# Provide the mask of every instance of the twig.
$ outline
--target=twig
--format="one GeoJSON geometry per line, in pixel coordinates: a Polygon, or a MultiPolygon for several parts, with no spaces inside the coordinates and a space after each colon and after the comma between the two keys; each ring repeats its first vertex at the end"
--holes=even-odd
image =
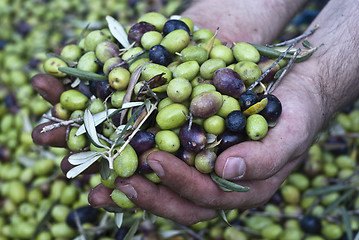
{"type": "Polygon", "coordinates": [[[71,125],[72,126],[78,127],[80,126],[76,123],[82,121],[83,121],[83,117],[77,118],[71,120],[67,120],[65,121],[61,119],[54,117],[46,115],[43,115],[43,117],[47,119],[52,121],[57,122],[57,123],[46,126],[41,130],[41,133],[47,132],[52,130],[63,126],[67,126],[71,125]]]}
{"type": "Polygon", "coordinates": [[[297,37],[280,43],[271,45],[268,44],[265,46],[270,47],[276,47],[283,46],[291,44],[295,44],[301,40],[307,37],[316,31],[319,27],[319,25],[315,25],[312,29],[307,32],[304,33],[297,37]]]}
{"type": "Polygon", "coordinates": [[[294,46],[294,43],[290,45],[287,50],[280,55],[276,60],[261,76],[253,83],[249,86],[248,90],[252,90],[258,83],[262,81],[275,66],[283,59],[294,46]]]}
{"type": "Polygon", "coordinates": [[[300,48],[293,54],[292,58],[289,61],[285,68],[278,79],[276,81],[271,83],[268,87],[268,89],[267,89],[269,94],[274,91],[274,89],[278,86],[280,82],[293,65],[294,62],[298,54],[299,54],[301,50],[300,48]]]}

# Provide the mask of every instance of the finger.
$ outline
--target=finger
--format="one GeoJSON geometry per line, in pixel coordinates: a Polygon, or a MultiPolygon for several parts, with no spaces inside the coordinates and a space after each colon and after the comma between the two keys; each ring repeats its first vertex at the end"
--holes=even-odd
{"type": "Polygon", "coordinates": [[[218,156],[216,161],[215,170],[218,175],[226,179],[233,180],[253,180],[266,179],[277,173],[290,159],[294,159],[302,155],[307,150],[315,136],[315,132],[310,124],[311,114],[307,111],[308,107],[298,98],[292,93],[278,93],[278,97],[282,103],[282,113],[275,127],[269,129],[268,133],[261,141],[249,141],[238,144],[226,150],[218,156]]]}
{"type": "MultiPolygon", "coordinates": [[[[63,171],[64,175],[66,175],[68,171],[77,166],[71,164],[69,161],[69,157],[74,154],[81,152],[83,151],[76,151],[78,152],[73,152],[64,157],[62,161],[61,162],[60,166],[62,171],[63,171]]],[[[82,174],[89,174],[98,173],[99,169],[99,161],[96,161],[86,169],[84,171],[82,174]]]]}
{"type": "Polygon", "coordinates": [[[53,122],[46,122],[35,127],[32,132],[32,138],[35,144],[39,145],[43,145],[55,147],[67,147],[66,140],[66,126],[62,126],[58,128],[53,129],[50,131],[44,132],[43,129],[46,126],[48,126],[55,123],[53,122]]]}
{"type": "Polygon", "coordinates": [[[56,78],[50,75],[46,74],[38,74],[34,76],[33,75],[31,82],[31,83],[33,87],[42,97],[53,105],[61,101],[60,100],[61,93],[65,91],[65,88],[62,82],[56,78]]]}
{"type": "MultiPolygon", "coordinates": [[[[169,153],[161,152],[154,152],[149,155],[148,160],[151,167],[159,176],[163,184],[177,193],[177,195],[189,200],[205,208],[222,209],[229,209],[238,208],[245,209],[259,206],[267,202],[276,191],[298,162],[297,160],[289,163],[280,171],[269,179],[254,181],[235,181],[235,183],[251,188],[248,192],[225,192],[220,189],[207,174],[203,174],[199,172],[193,167],[189,166],[169,153]]],[[[142,185],[140,183],[136,183],[136,185],[132,185],[138,194],[137,187],[142,185]]],[[[157,198],[154,193],[150,198],[157,198]]],[[[152,194],[150,191],[147,191],[148,196],[152,194]]]]}
{"type": "Polygon", "coordinates": [[[164,185],[159,184],[155,184],[139,175],[134,175],[129,178],[118,178],[115,183],[116,187],[127,195],[134,204],[158,216],[164,217],[185,225],[190,225],[200,221],[216,218],[217,214],[215,210],[201,207],[190,201],[182,197],[164,185]]]}
{"type": "Polygon", "coordinates": [[[100,184],[91,190],[88,196],[88,200],[91,206],[95,207],[96,208],[117,207],[116,203],[114,202],[110,196],[113,190],[114,189],[107,188],[102,184],[100,184]]]}

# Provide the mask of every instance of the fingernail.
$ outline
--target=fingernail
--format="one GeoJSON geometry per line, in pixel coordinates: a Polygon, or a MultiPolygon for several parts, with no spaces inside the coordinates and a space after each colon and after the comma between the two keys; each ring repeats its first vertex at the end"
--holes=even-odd
{"type": "Polygon", "coordinates": [[[148,163],[153,170],[160,178],[164,176],[165,172],[164,174],[164,170],[159,162],[154,160],[149,160],[148,163]]]}
{"type": "Polygon", "coordinates": [[[223,178],[231,180],[238,180],[238,179],[242,178],[245,173],[246,169],[246,167],[245,163],[243,159],[238,157],[231,157],[227,158],[223,171],[223,178]]]}
{"type": "Polygon", "coordinates": [[[129,199],[136,199],[137,197],[137,193],[135,189],[134,189],[132,185],[128,184],[124,185],[118,186],[119,190],[123,192],[129,199]]]}

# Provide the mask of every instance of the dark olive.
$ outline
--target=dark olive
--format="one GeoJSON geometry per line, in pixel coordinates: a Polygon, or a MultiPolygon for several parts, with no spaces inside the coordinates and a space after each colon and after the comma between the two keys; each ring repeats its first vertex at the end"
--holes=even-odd
{"type": "Polygon", "coordinates": [[[155,136],[153,133],[143,130],[141,130],[137,132],[131,140],[129,144],[133,147],[137,154],[140,154],[154,147],[155,145],[155,136]]]}
{"type": "Polygon", "coordinates": [[[152,47],[151,47],[149,51],[149,59],[154,63],[159,64],[165,66],[172,62],[172,57],[169,51],[164,46],[160,45],[156,45],[152,47]]]}
{"type": "Polygon", "coordinates": [[[98,83],[96,87],[96,96],[101,99],[104,100],[113,92],[113,90],[110,85],[108,80],[99,82],[98,83]]]}
{"type": "Polygon", "coordinates": [[[237,110],[233,111],[226,117],[225,121],[227,129],[230,131],[238,133],[244,130],[246,125],[246,118],[244,114],[240,111],[237,110]]]}
{"type": "Polygon", "coordinates": [[[318,217],[311,215],[306,215],[308,216],[304,216],[300,221],[300,225],[303,231],[307,233],[314,234],[320,234],[322,226],[321,221],[318,217]]]}
{"type": "Polygon", "coordinates": [[[206,136],[204,131],[201,126],[193,122],[190,128],[188,122],[181,127],[179,135],[180,142],[182,147],[187,150],[193,152],[198,152],[205,148],[206,142],[206,136]]]}
{"type": "Polygon", "coordinates": [[[159,151],[159,149],[157,148],[152,148],[140,154],[138,160],[138,171],[143,174],[148,174],[153,172],[152,168],[149,166],[147,157],[153,152],[155,151],[159,151]]]}
{"type": "Polygon", "coordinates": [[[186,23],[180,20],[176,20],[172,19],[173,20],[168,20],[165,24],[163,28],[163,34],[166,35],[171,32],[175,30],[181,29],[187,31],[189,35],[191,34],[190,30],[186,23]]]}
{"type": "Polygon", "coordinates": [[[150,31],[154,31],[156,30],[155,26],[149,23],[145,22],[141,22],[134,24],[130,29],[128,33],[128,39],[130,43],[136,42],[137,46],[139,46],[141,41],[142,35],[147,32],[150,31]]]}
{"type": "Polygon", "coordinates": [[[245,91],[245,87],[244,83],[237,72],[231,69],[227,68],[223,68],[216,70],[213,76],[213,83],[217,90],[218,91],[223,94],[231,96],[235,98],[237,98],[245,91]]]}
{"type": "Polygon", "coordinates": [[[266,97],[268,100],[268,102],[266,106],[260,113],[267,121],[269,125],[274,125],[281,114],[282,110],[282,106],[280,101],[279,100],[276,96],[269,94],[268,94],[263,97],[266,97]]]}
{"type": "Polygon", "coordinates": [[[195,152],[189,151],[183,148],[181,148],[177,151],[176,156],[187,164],[187,165],[192,166],[194,165],[194,162],[196,154],[195,152]]]}
{"type": "Polygon", "coordinates": [[[77,218],[81,224],[84,223],[95,223],[97,219],[100,212],[99,210],[90,206],[83,206],[85,207],[80,207],[71,211],[68,215],[66,219],[66,223],[71,227],[77,229],[77,218]]]}
{"type": "Polygon", "coordinates": [[[232,146],[240,143],[245,141],[246,139],[246,135],[243,133],[237,133],[226,130],[226,131],[219,135],[218,134],[217,140],[221,142],[220,143],[217,148],[218,154],[222,152],[228,148],[232,146]]]}
{"type": "MultiPolygon", "coordinates": [[[[79,85],[78,86],[78,91],[79,91],[87,97],[90,98],[93,94],[93,93],[90,89],[90,85],[87,85],[85,84],[81,81],[79,85]]],[[[92,82],[94,82],[93,80],[92,82]]]]}
{"type": "Polygon", "coordinates": [[[254,91],[249,90],[247,91],[246,91],[239,96],[239,101],[242,112],[259,101],[259,97],[257,95],[254,91]]]}

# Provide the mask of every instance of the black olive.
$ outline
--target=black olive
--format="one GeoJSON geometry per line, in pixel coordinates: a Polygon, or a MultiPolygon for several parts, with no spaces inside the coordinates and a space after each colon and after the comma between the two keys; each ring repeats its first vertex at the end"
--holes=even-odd
{"type": "Polygon", "coordinates": [[[166,66],[172,62],[172,57],[170,53],[167,49],[167,48],[161,45],[156,45],[152,47],[151,47],[149,51],[149,59],[154,63],[166,66]]]}
{"type": "Polygon", "coordinates": [[[321,231],[322,226],[321,221],[318,217],[312,215],[308,215],[306,216],[305,216],[301,219],[300,224],[301,227],[304,232],[312,234],[319,234],[321,231]]]}
{"type": "Polygon", "coordinates": [[[281,103],[277,97],[273,95],[269,94],[268,94],[263,97],[266,97],[268,100],[268,102],[266,106],[260,113],[267,121],[269,125],[271,125],[275,124],[275,123],[281,114],[282,110],[282,106],[281,103]]]}
{"type": "Polygon", "coordinates": [[[240,95],[239,100],[240,106],[242,111],[244,111],[245,110],[259,101],[259,98],[256,93],[250,90],[246,91],[240,95]]]}
{"type": "Polygon", "coordinates": [[[154,147],[155,145],[155,135],[149,131],[141,130],[137,132],[131,140],[129,144],[133,147],[137,154],[140,154],[154,147]]]}
{"type": "Polygon", "coordinates": [[[246,139],[246,135],[243,133],[236,133],[226,130],[226,131],[219,135],[218,134],[217,140],[221,142],[220,143],[218,146],[218,154],[222,152],[228,148],[232,146],[240,143],[245,141],[246,139]]]}
{"type": "Polygon", "coordinates": [[[240,111],[236,110],[228,114],[228,115],[225,120],[226,126],[228,130],[234,132],[238,133],[244,130],[246,125],[246,118],[244,114],[240,111]]]}
{"type": "Polygon", "coordinates": [[[68,215],[66,219],[66,223],[71,227],[77,229],[77,223],[76,225],[77,220],[76,213],[81,224],[86,223],[95,223],[97,220],[99,214],[99,210],[90,206],[83,206],[85,207],[80,207],[71,211],[68,215]]]}
{"type": "Polygon", "coordinates": [[[180,20],[176,20],[172,19],[173,20],[168,20],[165,24],[163,28],[163,34],[166,35],[171,32],[175,30],[181,29],[187,31],[189,35],[190,33],[191,35],[190,30],[186,23],[180,20]]]}

